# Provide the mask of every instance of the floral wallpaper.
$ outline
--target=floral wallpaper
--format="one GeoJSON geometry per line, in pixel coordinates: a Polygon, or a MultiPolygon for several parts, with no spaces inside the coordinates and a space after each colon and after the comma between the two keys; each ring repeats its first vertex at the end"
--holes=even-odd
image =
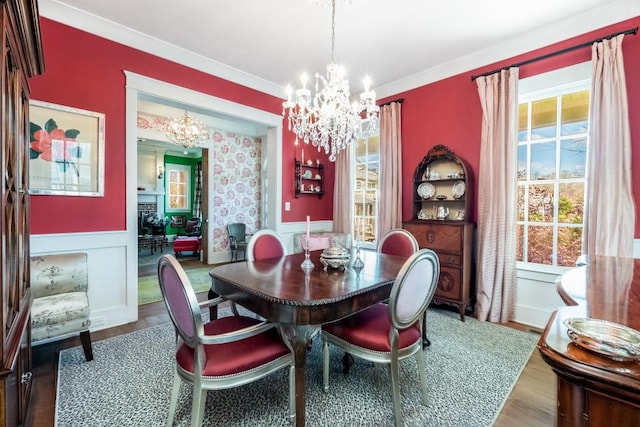
{"type": "MultiPolygon", "coordinates": [[[[209,209],[213,209],[213,240],[211,244],[215,253],[229,250],[229,243],[227,225],[234,222],[245,223],[247,227],[247,233],[251,234],[262,228],[260,211],[262,198],[261,187],[261,158],[262,142],[260,138],[209,128],[210,138],[213,143],[213,176],[203,180],[209,187],[209,209]]],[[[162,125],[165,118],[139,113],[137,119],[138,128],[162,132],[162,125]]]]}

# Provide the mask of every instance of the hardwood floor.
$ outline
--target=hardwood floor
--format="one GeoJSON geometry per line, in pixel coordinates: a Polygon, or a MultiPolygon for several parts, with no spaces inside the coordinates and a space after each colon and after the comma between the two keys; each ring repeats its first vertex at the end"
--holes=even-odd
{"type": "MultiPolygon", "coordinates": [[[[553,426],[555,417],[555,377],[551,369],[543,361],[537,349],[534,351],[500,413],[494,425],[498,427],[525,426],[553,426]]],[[[40,427],[54,427],[57,372],[58,354],[60,350],[81,345],[79,337],[33,347],[33,368],[34,380],[30,406],[30,415],[25,426],[40,427]]],[[[139,320],[132,323],[92,333],[92,341],[96,341],[165,323],[170,320],[163,302],[143,305],[139,307],[139,320]]],[[[185,269],[203,266],[199,262],[185,262],[185,269]]],[[[522,330],[523,326],[509,323],[507,326],[522,330]]],[[[199,300],[206,300],[206,292],[198,295],[199,300]]]]}

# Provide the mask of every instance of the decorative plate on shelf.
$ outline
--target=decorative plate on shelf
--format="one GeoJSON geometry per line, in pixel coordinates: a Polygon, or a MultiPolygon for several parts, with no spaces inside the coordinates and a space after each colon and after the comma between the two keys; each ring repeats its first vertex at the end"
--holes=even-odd
{"type": "Polygon", "coordinates": [[[435,187],[432,183],[424,182],[418,186],[417,191],[418,195],[424,199],[428,199],[432,197],[435,193],[435,187]]]}
{"type": "Polygon", "coordinates": [[[622,325],[616,323],[598,319],[588,318],[573,318],[562,321],[567,328],[567,334],[575,344],[581,347],[618,361],[627,361],[640,359],[640,332],[622,325]]]}
{"type": "Polygon", "coordinates": [[[455,199],[458,199],[465,195],[466,186],[465,182],[460,180],[455,182],[452,188],[452,194],[455,199]]]}

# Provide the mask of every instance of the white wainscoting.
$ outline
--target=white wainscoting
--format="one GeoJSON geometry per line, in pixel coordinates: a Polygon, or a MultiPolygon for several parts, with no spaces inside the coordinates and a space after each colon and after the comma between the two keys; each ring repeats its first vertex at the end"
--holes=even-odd
{"type": "MultiPolygon", "coordinates": [[[[517,284],[515,318],[514,320],[519,323],[541,329],[545,327],[552,313],[560,307],[565,305],[558,295],[555,280],[568,268],[527,269],[523,268],[519,268],[517,272],[517,284]]],[[[640,239],[634,239],[634,258],[640,258],[640,239]]]]}
{"type": "Polygon", "coordinates": [[[131,322],[137,320],[138,314],[137,279],[137,246],[129,250],[131,238],[123,230],[113,232],[99,232],[34,235],[30,236],[30,251],[32,256],[41,254],[83,252],[88,253],[88,268],[89,286],[88,291],[92,325],[91,330],[95,331],[131,322]]]}

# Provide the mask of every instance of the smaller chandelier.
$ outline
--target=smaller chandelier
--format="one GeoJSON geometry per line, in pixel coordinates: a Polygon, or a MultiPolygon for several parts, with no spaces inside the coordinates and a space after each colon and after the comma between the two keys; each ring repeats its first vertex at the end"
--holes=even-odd
{"type": "Polygon", "coordinates": [[[208,134],[207,129],[203,123],[197,119],[188,116],[186,111],[182,115],[173,117],[166,121],[164,123],[163,129],[166,135],[173,144],[180,146],[184,148],[184,154],[188,153],[188,149],[196,146],[203,140],[208,138],[208,134]]]}
{"type": "Polygon", "coordinates": [[[307,144],[311,142],[319,151],[323,149],[333,163],[336,159],[336,154],[358,140],[376,133],[379,109],[377,105],[375,92],[369,88],[370,82],[366,77],[364,83],[365,88],[358,101],[351,103],[349,85],[344,68],[334,62],[335,40],[335,0],[332,0],[332,28],[331,61],[326,67],[326,77],[316,72],[315,94],[312,99],[310,90],[306,87],[308,80],[307,74],[303,73],[301,77],[302,88],[295,90],[295,102],[292,98],[293,90],[289,85],[286,89],[287,101],[283,102],[283,116],[288,115],[288,129],[293,132],[307,144]],[[323,89],[319,90],[319,81],[322,81],[323,89]]]}

